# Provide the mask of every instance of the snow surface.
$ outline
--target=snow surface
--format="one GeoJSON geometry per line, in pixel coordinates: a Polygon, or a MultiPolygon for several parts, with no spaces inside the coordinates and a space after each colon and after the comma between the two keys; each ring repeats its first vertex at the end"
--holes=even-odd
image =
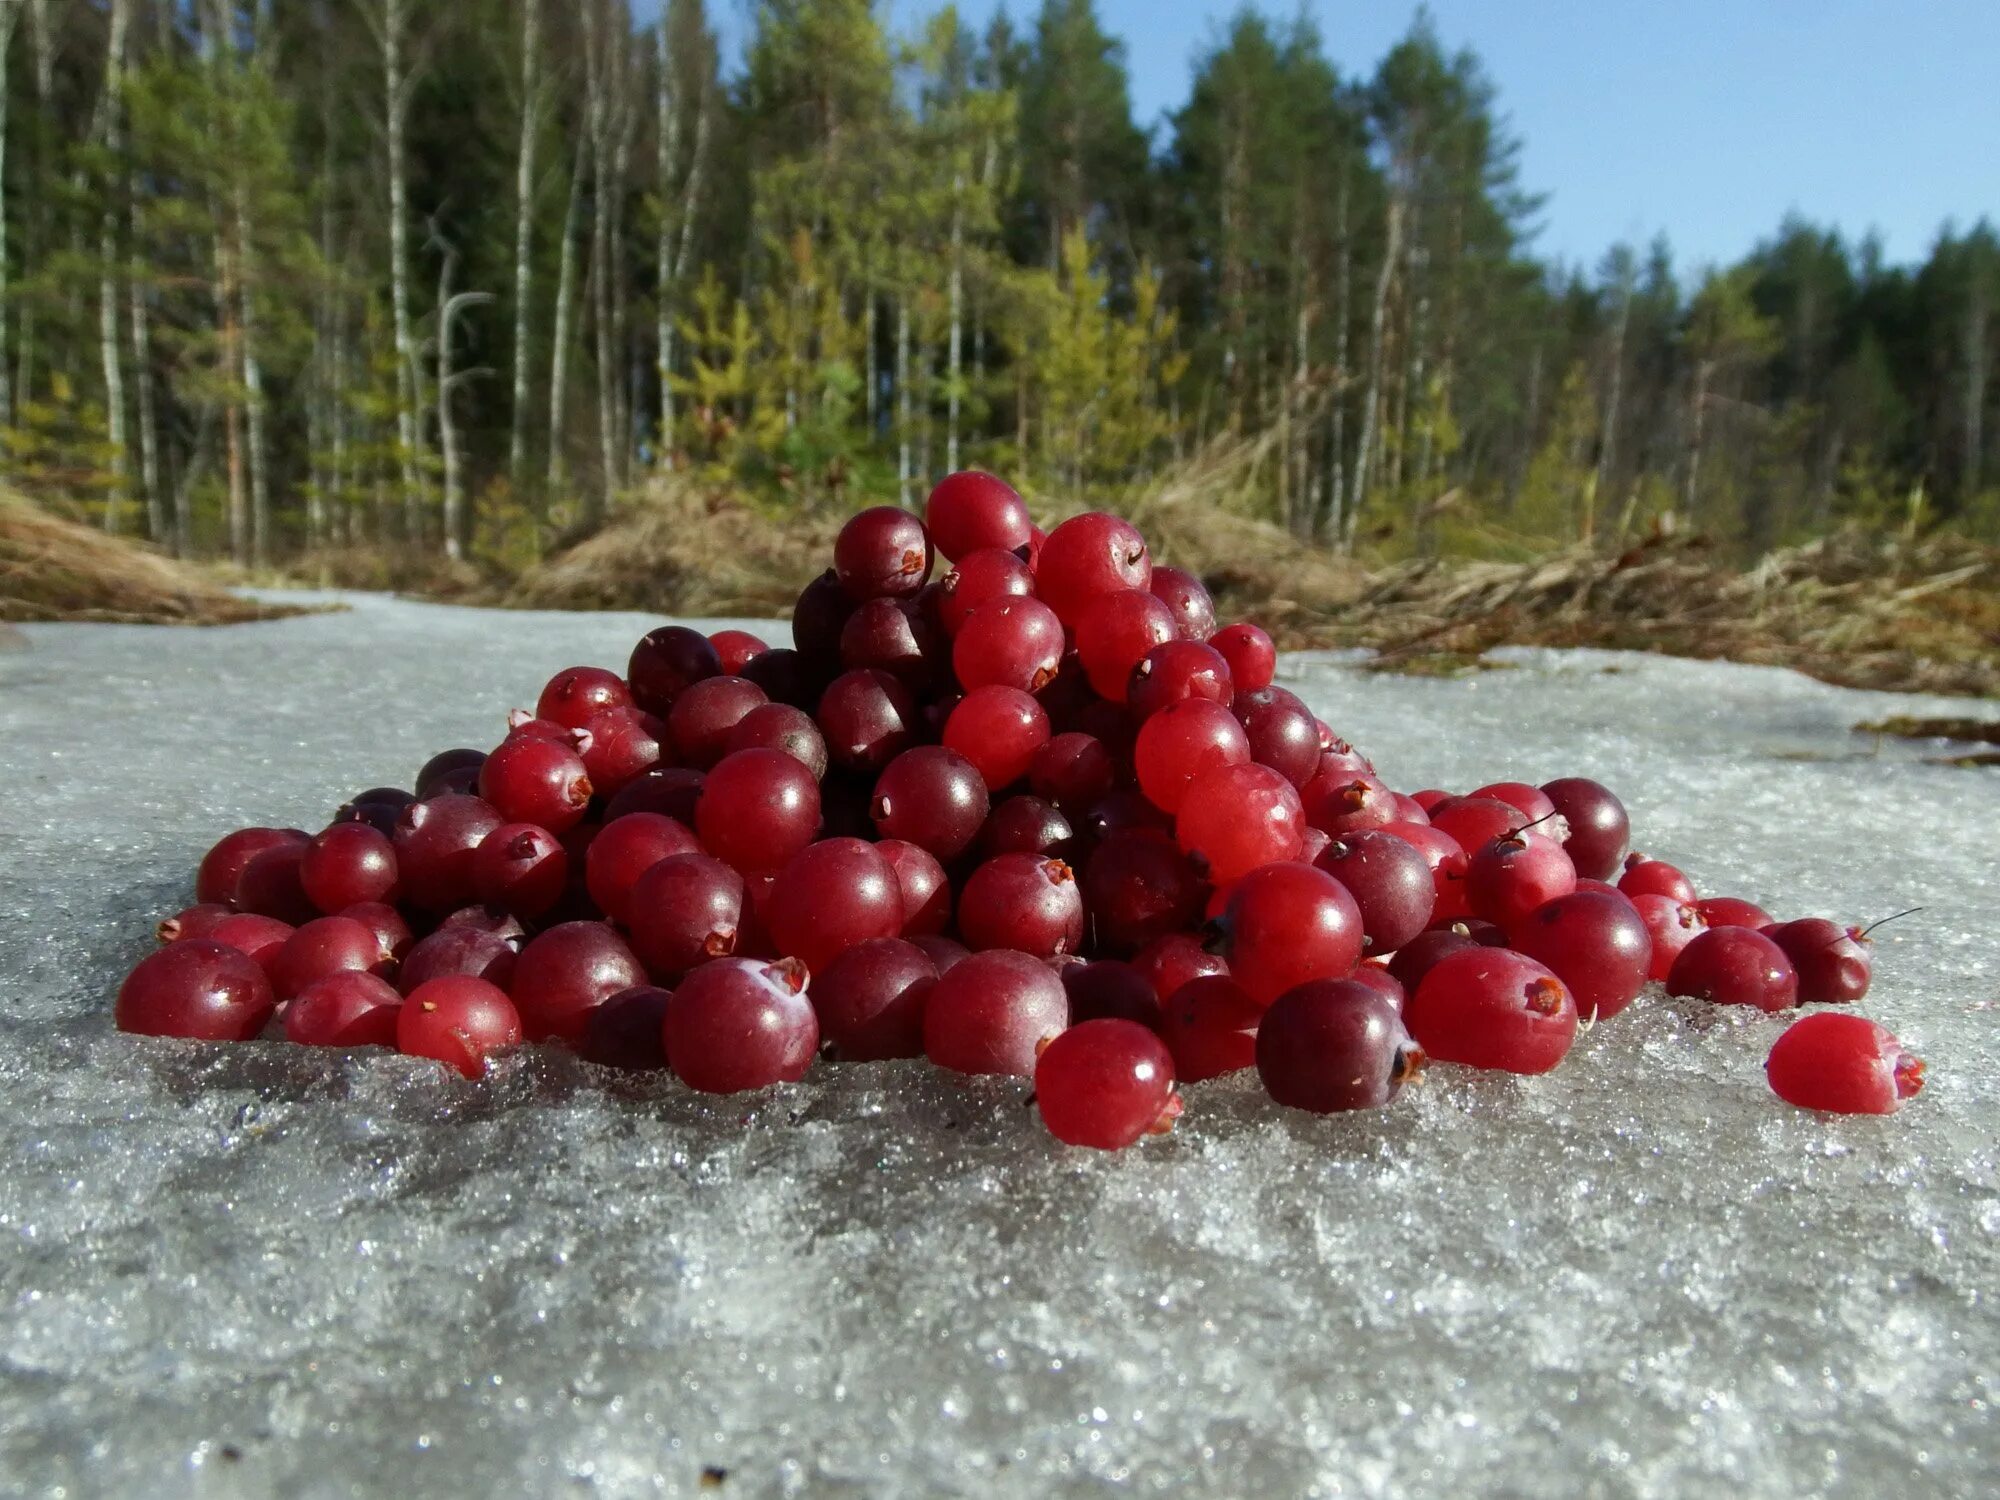
{"type": "Polygon", "coordinates": [[[720,1103],[532,1051],[477,1086],[394,1056],[137,1041],[111,1031],[110,997],[214,836],[243,822],[315,825],[352,789],[407,780],[435,749],[490,742],[551,671],[578,661],[622,665],[640,616],[486,613],[353,597],[352,612],[210,631],[30,626],[33,650],[0,657],[0,1488],[75,1496],[1164,1494],[1991,1495],[2000,1484],[2000,1047],[1995,1047],[2000,781],[1851,734],[1861,718],[1954,706],[1837,690],[1774,670],[1592,653],[1515,652],[1512,668],[1453,681],[1371,678],[1332,658],[1288,658],[1283,676],[1404,788],[1590,773],[1627,797],[1645,850],[1686,864],[1707,890],[1855,920],[1925,906],[1881,935],[1871,1012],[1932,1059],[1923,1097],[1889,1121],[1814,1118],[1769,1095],[1761,1064],[1779,1021],[1654,997],[1584,1037],[1558,1074],[1530,1082],[1440,1066],[1388,1111],[1325,1120],[1275,1108],[1245,1079],[1194,1086],[1175,1135],[1112,1158],[1056,1147],[1009,1084],[968,1087],[918,1064],[818,1068],[807,1085],[720,1103]]]}

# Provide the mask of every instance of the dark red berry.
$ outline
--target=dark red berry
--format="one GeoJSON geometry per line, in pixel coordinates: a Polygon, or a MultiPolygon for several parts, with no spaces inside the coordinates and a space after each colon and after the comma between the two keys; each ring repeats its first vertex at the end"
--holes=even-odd
{"type": "Polygon", "coordinates": [[[933,560],[930,540],[920,518],[897,507],[881,506],[862,511],[849,520],[834,541],[834,572],[850,598],[858,602],[881,598],[908,598],[919,592],[930,575],[933,560]]]}
{"type": "Polygon", "coordinates": [[[394,903],[399,893],[396,857],[390,839],[366,822],[335,823],[312,840],[303,855],[298,874],[306,895],[322,913],[333,915],[352,905],[367,903],[394,903]]]}
{"type": "Polygon", "coordinates": [[[722,663],[713,644],[698,632],[683,626],[665,626],[650,632],[634,647],[626,674],[634,704],[653,714],[667,716],[681,692],[692,683],[722,674],[722,663]]]}
{"type": "Polygon", "coordinates": [[[1708,1000],[1716,1003],[1752,1005],[1769,1013],[1790,1008],[1798,1004],[1798,975],[1782,949],[1763,933],[1748,927],[1712,928],[1697,935],[1676,958],[1666,980],[1669,994],[1708,1000]]]}
{"type": "Polygon", "coordinates": [[[370,927],[346,917],[330,916],[307,922],[290,934],[269,966],[275,992],[280,1000],[290,1000],[318,981],[341,972],[366,972],[380,974],[392,966],[392,955],[383,950],[378,933],[370,927]]]}
{"type": "Polygon", "coordinates": [[[990,812],[987,784],[974,762],[945,746],[920,746],[902,752],[880,773],[870,803],[870,816],[879,837],[916,844],[941,861],[951,861],[971,846],[990,812]]]}
{"type": "Polygon", "coordinates": [[[421,801],[448,794],[468,794],[476,791],[479,772],[486,757],[485,751],[462,748],[444,751],[433,757],[421,768],[414,782],[416,799],[421,801]]]}
{"type": "Polygon", "coordinates": [[[769,749],[782,751],[798,761],[816,782],[824,777],[829,763],[825,740],[809,714],[787,703],[774,702],[755,707],[736,724],[725,747],[728,753],[751,749],[769,749]]]}
{"type": "Polygon", "coordinates": [[[1174,1088],[1173,1059],[1164,1043],[1150,1030],[1134,1021],[1106,1018],[1080,1022],[1059,1034],[1042,1050],[1033,1074],[1037,1107],[1050,1133],[1065,1144],[1109,1150],[1123,1149],[1151,1133],[1166,1133],[1181,1110],[1174,1088]]]}
{"type": "Polygon", "coordinates": [[[332,974],[310,985],[287,1005],[282,1022],[288,1040],[303,1045],[351,1048],[365,1046],[395,1047],[402,997],[396,989],[378,976],[364,972],[348,971],[332,974]]]}
{"type": "Polygon", "coordinates": [[[933,1063],[961,1073],[1033,1076],[1039,1044],[1060,1034],[1068,1024],[1068,1003],[1061,981],[1041,959],[1021,952],[995,950],[971,955],[938,977],[924,1010],[924,1051],[933,1063]]]}
{"type": "Polygon", "coordinates": [[[1301,851],[1305,823],[1298,790],[1278,771],[1255,763],[1216,767],[1197,777],[1187,791],[1176,819],[1176,841],[1213,883],[1226,884],[1267,863],[1296,859],[1301,851]]]}
{"type": "Polygon", "coordinates": [[[735,1093],[801,1079],[809,1069],[819,1046],[819,1027],[813,1008],[802,992],[806,977],[802,964],[731,958],[707,964],[689,974],[676,990],[666,1012],[663,1031],[666,1054],[676,1075],[690,1087],[705,1093],[735,1093]]]}
{"type": "Polygon", "coordinates": [[[1108,749],[1091,735],[1075,732],[1057,734],[1036,752],[1030,771],[1030,787],[1036,795],[1047,799],[1074,818],[1111,790],[1116,776],[1116,765],[1108,749]]]}
{"type": "Polygon", "coordinates": [[[1624,1011],[1638,995],[1650,976],[1653,948],[1651,932],[1633,903],[1619,895],[1579,890],[1553,900],[1507,927],[1511,947],[1550,968],[1571,992],[1581,1020],[1607,1019],[1624,1011]]]}
{"type": "Polygon", "coordinates": [[[288,842],[265,848],[245,864],[234,893],[234,905],[240,910],[297,925],[322,914],[303,888],[302,867],[309,844],[288,842]]]}
{"type": "Polygon", "coordinates": [[[689,685],[676,700],[666,722],[683,763],[706,772],[728,751],[734,731],[751,712],[767,705],[769,700],[761,687],[745,678],[718,675],[689,685]]]}
{"type": "Polygon", "coordinates": [[[434,979],[463,975],[482,979],[504,990],[512,983],[521,941],[519,937],[468,925],[444,926],[413,945],[404,957],[396,974],[397,987],[406,997],[416,989],[434,979]]]}
{"type": "Polygon", "coordinates": [[[1574,866],[1558,841],[1526,829],[1491,841],[1469,859],[1465,887],[1472,914],[1506,928],[1548,903],[1573,892],[1577,881],[1574,866]]]}
{"type": "Polygon", "coordinates": [[[1149,979],[1130,963],[1113,959],[1067,964],[1061,976],[1069,1001],[1073,1024],[1093,1019],[1114,1018],[1129,1020],[1157,1030],[1161,1022],[1162,1005],[1149,979]]]}
{"type": "MultiPolygon", "coordinates": [[[[521,1026],[530,1040],[555,1039],[574,1046],[581,1040],[590,1012],[614,994],[648,981],[648,974],[630,948],[609,926],[601,922],[576,921],[553,926],[533,939],[520,952],[508,991],[518,1012],[521,1026]]],[[[413,1003],[422,993],[421,988],[409,996],[413,1003]]]]}
{"type": "Polygon", "coordinates": [[[479,795],[508,822],[529,823],[559,835],[582,820],[593,792],[582,758],[573,748],[547,740],[531,738],[511,738],[490,754],[480,770],[479,795]]]}
{"type": "Polygon", "coordinates": [[[660,766],[641,774],[612,796],[604,810],[603,821],[607,826],[631,814],[647,812],[668,816],[692,828],[695,817],[695,807],[706,781],[706,774],[689,768],[660,766]]]}
{"type": "Polygon", "coordinates": [[[159,922],[155,929],[156,938],[163,945],[179,941],[209,937],[220,923],[234,914],[231,906],[221,903],[199,903],[159,922]]]}
{"type": "Polygon", "coordinates": [[[632,889],[647,871],[669,856],[705,852],[694,834],[678,820],[652,813],[635,813],[606,824],[590,847],[585,860],[588,895],[604,914],[622,925],[631,925],[626,905],[632,889]]]}
{"type": "Polygon", "coordinates": [[[953,644],[952,661],[958,684],[968,692],[991,684],[1035,693],[1054,680],[1065,649],[1064,626],[1056,614],[1040,599],[1008,596],[994,599],[973,609],[960,626],[953,644]]]}
{"type": "Polygon", "coordinates": [[[702,963],[735,954],[746,902],[745,882],[733,868],[704,853],[682,853],[658,861],[645,872],[629,892],[624,904],[624,925],[629,929],[631,946],[656,980],[671,981],[702,963]]]}
{"type": "Polygon", "coordinates": [[[1363,830],[1346,833],[1333,840],[1312,863],[1339,881],[1353,897],[1361,916],[1365,952],[1377,955],[1395,953],[1432,923],[1437,891],[1426,856],[1406,839],[1382,830],[1363,830]]]}
{"type": "Polygon", "coordinates": [[[939,623],[949,636],[955,637],[971,613],[982,605],[1002,599],[1032,597],[1033,578],[1027,565],[1010,551],[980,550],[961,557],[940,583],[936,606],[939,623]]]}
{"type": "Polygon", "coordinates": [[[1634,853],[1627,860],[1623,872],[1616,883],[1619,890],[1629,897],[1648,895],[1666,896],[1679,903],[1692,904],[1698,899],[1692,882],[1675,866],[1634,853]]]}
{"type": "Polygon", "coordinates": [[[992,685],[968,692],[952,710],[943,728],[942,744],[974,764],[990,792],[997,792],[1025,778],[1050,736],[1050,722],[1041,705],[1031,695],[1016,688],[992,685]]]}
{"type": "Polygon", "coordinates": [[[1761,930],[1775,925],[1775,920],[1764,909],[1746,900],[1730,897],[1712,897],[1696,901],[1696,909],[1710,928],[1731,927],[1746,927],[1761,930]]]}
{"type": "Polygon", "coordinates": [[[737,629],[727,629],[709,633],[710,644],[715,647],[724,675],[740,675],[749,662],[772,650],[768,643],[755,634],[737,629]]]}
{"type": "Polygon", "coordinates": [[[1772,939],[1792,962],[1797,975],[1800,1004],[1845,1004],[1857,1002],[1867,994],[1872,976],[1871,943],[1863,933],[1822,918],[1809,918],[1766,927],[1763,934],[1772,939]]]}
{"type": "Polygon", "coordinates": [[[1213,599],[1205,585],[1191,573],[1177,567],[1154,565],[1149,585],[1150,591],[1167,605],[1175,620],[1178,633],[1183,640],[1204,643],[1215,630],[1215,607],[1213,599]]]}
{"type": "Polygon", "coordinates": [[[1204,974],[1190,979],[1176,988],[1164,1003],[1160,1031],[1174,1058],[1177,1076],[1184,1082],[1197,1082],[1254,1066],[1257,1032],[1265,1010],[1226,974],[1204,974]]]}
{"type": "Polygon", "coordinates": [[[821,698],[816,716],[833,766],[852,772],[873,775],[916,740],[921,721],[910,691],[895,677],[881,670],[866,669],[844,673],[831,683],[821,698]]]}
{"type": "MultiPolygon", "coordinates": [[[[1172,639],[1151,647],[1131,670],[1123,695],[1133,719],[1140,722],[1172,704],[1194,698],[1203,698],[1231,708],[1236,697],[1227,664],[1217,652],[1202,642],[1172,639]]],[[[1312,754],[1316,763],[1318,754],[1316,742],[1312,754]]]]}
{"type": "Polygon", "coordinates": [[[1369,985],[1352,979],[1317,980],[1290,990],[1273,1002],[1260,1021],[1255,1046],[1255,1061],[1265,1089],[1277,1103],[1319,1114],[1385,1106],[1420,1072],[1425,1056],[1406,1030],[1397,1005],[1369,985]]]}
{"type": "Polygon", "coordinates": [[[493,806],[477,796],[446,794],[431,800],[414,803],[402,811],[393,841],[405,901],[421,910],[444,913],[467,904],[477,895],[473,870],[475,850],[487,835],[506,821],[493,806]]]}
{"type": "Polygon", "coordinates": [[[474,889],[480,901],[527,919],[540,917],[557,905],[568,885],[569,857],[561,841],[544,829],[527,823],[505,824],[488,834],[475,851],[473,865],[474,889]]]}
{"type": "Polygon", "coordinates": [[[819,827],[823,810],[820,786],[801,762],[781,750],[752,748],[730,753],[710,771],[695,809],[695,827],[706,850],[743,873],[774,873],[810,844],[819,827]]]}
{"type": "Polygon", "coordinates": [[[233,901],[244,869],[253,858],[271,848],[301,845],[309,842],[309,836],[300,830],[256,827],[241,829],[227,835],[213,846],[202,859],[196,878],[196,897],[199,902],[225,904],[233,901]]]}
{"type": "Polygon", "coordinates": [[[763,916],[781,953],[802,960],[809,972],[821,972],[845,950],[870,939],[899,936],[904,922],[903,896],[892,867],[873,845],[854,838],[832,838],[815,843],[797,853],[778,874],[763,916]]]}
{"type": "Polygon", "coordinates": [[[614,994],[590,1013],[580,1050],[586,1061],[627,1071],[657,1071],[667,1067],[664,1039],[664,1022],[672,993],[656,986],[642,985],[614,994]]]}
{"type": "Polygon", "coordinates": [[[593,719],[607,710],[632,707],[633,699],[625,681],[613,672],[593,667],[571,667],[557,673],[544,687],[537,701],[536,716],[573,729],[583,728],[593,719]]]}
{"type": "Polygon", "coordinates": [[[923,1012],[939,969],[922,948],[902,939],[886,938],[862,942],[837,956],[823,974],[812,977],[808,994],[819,1021],[821,1036],[837,1059],[867,1062],[923,1055],[923,1012]]]}
{"type": "Polygon", "coordinates": [[[903,915],[900,935],[912,939],[941,932],[950,923],[952,907],[952,889],[944,869],[934,857],[916,845],[893,839],[882,839],[875,845],[877,851],[890,865],[899,890],[903,915]]]}
{"type": "Polygon", "coordinates": [[[234,948],[210,939],[191,939],[162,947],[141,961],[121,985],[114,1010],[117,1029],[134,1034],[211,1041],[244,1041],[258,1036],[274,1011],[274,994],[263,969],[250,957],[234,948]]]}
{"type": "Polygon", "coordinates": [[[1563,778],[1543,784],[1540,789],[1569,828],[1564,845],[1581,878],[1609,881],[1616,875],[1625,856],[1630,836],[1629,816],[1622,802],[1607,788],[1588,778],[1563,778]]]}
{"type": "Polygon", "coordinates": [[[1075,875],[1064,861],[1028,854],[1006,854],[986,861],[966,880],[958,904],[958,926],[963,939],[972,950],[1009,949],[1044,957],[1077,952],[1083,941],[1084,903],[1075,875]]]}

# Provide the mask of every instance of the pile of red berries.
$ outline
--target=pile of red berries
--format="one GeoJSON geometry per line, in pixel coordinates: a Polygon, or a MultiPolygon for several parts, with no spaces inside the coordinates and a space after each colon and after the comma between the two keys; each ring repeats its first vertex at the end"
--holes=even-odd
{"type": "MultiPolygon", "coordinates": [[[[492,751],[448,750],[422,767],[413,789],[360,792],[319,833],[256,827],[229,834],[200,863],[195,905],[159,925],[163,947],[135,968],[116,1001],[125,1031],[211,1040],[250,1040],[277,1022],[297,1044],[393,1047],[479,1077],[495,1051],[544,1040],[616,1068],[669,1068],[692,1089],[726,1093],[800,1079],[819,1057],[851,1062],[921,1056],[958,1073],[1032,1076],[1043,1120],[1065,1142],[1116,1148],[1172,1126],[1181,1083],[1254,1067],[1275,1101],[1319,1113],[1388,1104],[1428,1059],[1527,1074],[1557,1067],[1584,1021],[1614,1018],[1653,980],[1679,995],[1773,1011],[1860,999],[1871,975],[1863,936],[1820,919],[1778,923],[1746,900],[1704,899],[1675,867],[1627,853],[1628,815],[1613,793],[1587,779],[1400,794],[1274,676],[1275,648],[1255,624],[1218,625],[1201,581],[1150,559],[1144,538],[1116,515],[1084,513],[1042,534],[1012,488],[970,472],[941,483],[922,517],[887,506],[858,513],[839,534],[832,567],[799,595],[789,649],[740,633],[661,627],[638,642],[624,675],[588,666],[561,671],[492,751]]],[[[1768,1064],[1779,1094],[1815,1108],[1888,1113],[1920,1087],[1923,1067],[1880,1028],[1849,1014],[1820,1013],[1786,1031],[1768,1064]]]]}

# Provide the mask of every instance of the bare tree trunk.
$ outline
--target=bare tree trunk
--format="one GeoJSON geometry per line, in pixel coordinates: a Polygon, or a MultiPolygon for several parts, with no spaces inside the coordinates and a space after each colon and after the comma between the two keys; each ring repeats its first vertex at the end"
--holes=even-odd
{"type": "Polygon", "coordinates": [[[412,543],[420,538],[427,497],[421,458],[422,438],[416,368],[417,359],[411,323],[409,283],[406,124],[417,76],[407,66],[406,50],[410,14],[407,0],[380,0],[379,11],[363,11],[374,31],[383,67],[388,165],[391,301],[396,364],[397,426],[406,533],[412,543]]]}
{"type": "Polygon", "coordinates": [[[1364,396],[1360,441],[1355,455],[1350,507],[1342,540],[1344,548],[1352,549],[1360,512],[1366,503],[1370,478],[1370,459],[1378,431],[1388,304],[1396,267],[1400,257],[1404,209],[1399,197],[1391,197],[1386,222],[1387,239],[1377,279],[1371,316],[1369,376],[1364,396]]]}
{"type": "Polygon", "coordinates": [[[564,435],[577,273],[576,247],[582,204],[582,186],[590,150],[587,132],[578,139],[565,219],[559,270],[551,368],[549,419],[548,491],[555,493],[564,484],[566,473],[564,435]]]}
{"type": "Polygon", "coordinates": [[[962,353],[964,242],[963,175],[961,171],[954,176],[949,281],[948,398],[948,418],[946,452],[946,473],[956,473],[959,467],[962,353]]]}
{"type": "Polygon", "coordinates": [[[671,467],[672,437],[675,419],[671,375],[673,309],[672,304],[674,225],[667,208],[678,165],[680,141],[680,113],[673,85],[673,58],[670,54],[667,19],[663,14],[657,34],[656,169],[659,215],[656,249],[656,342],[659,390],[659,466],[671,467]]]}
{"type": "Polygon", "coordinates": [[[443,471],[443,525],[446,556],[455,563],[464,559],[470,538],[469,514],[465,501],[460,445],[455,418],[453,396],[458,386],[484,372],[476,370],[458,371],[454,366],[454,334],[456,321],[466,309],[494,301],[491,293],[453,292],[453,282],[460,257],[455,247],[439,238],[442,260],[438,292],[437,367],[437,412],[443,471]]]}
{"type": "Polygon", "coordinates": [[[18,27],[23,0],[0,0],[0,427],[12,425],[13,403],[7,311],[9,253],[7,241],[6,164],[7,128],[10,110],[10,69],[8,65],[12,39],[18,27]]]}
{"type": "Polygon", "coordinates": [[[910,387],[910,326],[907,296],[899,294],[897,301],[896,370],[898,409],[898,465],[899,503],[907,508],[912,502],[911,396],[910,387]]]}
{"type": "Polygon", "coordinates": [[[523,0],[520,131],[517,151],[512,394],[509,472],[511,485],[518,494],[523,481],[526,457],[526,428],[529,402],[530,308],[532,289],[532,236],[536,154],[541,116],[540,52],[542,44],[540,20],[541,0],[523,0]]]}
{"type": "Polygon", "coordinates": [[[1342,537],[1346,494],[1345,431],[1349,369],[1349,328],[1351,317],[1352,246],[1350,232],[1351,163],[1344,163],[1337,212],[1337,231],[1341,244],[1337,278],[1334,380],[1330,395],[1331,411],[1330,449],[1326,480],[1327,507],[1315,531],[1322,541],[1337,541],[1342,537]]]}
{"type": "Polygon", "coordinates": [[[1632,291],[1630,279],[1622,283],[1619,311],[1614,325],[1608,390],[1601,430],[1597,479],[1597,492],[1608,497],[1612,483],[1615,447],[1622,397],[1626,342],[1628,334],[1632,291]]]}
{"type": "Polygon", "coordinates": [[[135,277],[129,282],[130,315],[129,319],[134,360],[133,378],[137,397],[141,485],[146,507],[149,539],[159,545],[167,540],[159,467],[159,428],[153,379],[149,312],[145,286],[135,277]]]}
{"type": "Polygon", "coordinates": [[[1972,284],[1969,290],[1965,338],[1966,362],[1963,415],[1965,466],[1962,498],[1968,501],[1978,494],[1984,475],[1983,422],[1988,374],[1988,348],[1987,329],[1990,311],[1983,267],[1976,258],[1971,267],[1972,284]]]}
{"type": "Polygon", "coordinates": [[[864,408],[866,429],[871,443],[879,436],[877,428],[878,386],[879,379],[877,341],[878,301],[870,275],[865,268],[863,272],[864,324],[864,408]]]}
{"type": "Polygon", "coordinates": [[[688,274],[692,256],[694,228],[700,205],[711,125],[711,79],[705,75],[697,108],[695,138],[689,170],[683,192],[679,228],[679,246],[671,265],[670,281],[663,292],[661,371],[663,452],[670,463],[676,426],[676,412],[672,382],[676,328],[674,292],[688,274]]]}
{"type": "Polygon", "coordinates": [[[611,244],[612,197],[615,191],[615,164],[613,153],[615,66],[612,18],[603,13],[600,0],[584,0],[582,14],[586,43],[586,82],[587,116],[594,165],[590,287],[596,358],[597,410],[601,483],[586,496],[586,519],[593,523],[601,519],[616,481],[617,465],[614,405],[618,378],[613,355],[611,244]]]}
{"type": "MultiPolygon", "coordinates": [[[[36,108],[46,114],[54,109],[54,31],[48,15],[47,0],[27,0],[36,108]]],[[[35,302],[24,302],[20,317],[18,399],[26,403],[33,398],[37,322],[35,302]]],[[[32,191],[25,210],[24,257],[28,267],[38,266],[48,238],[49,193],[32,191]]],[[[38,150],[33,164],[38,188],[46,189],[44,153],[38,150]]]]}
{"type": "Polygon", "coordinates": [[[329,497],[347,515],[346,538],[350,545],[354,543],[358,511],[347,499],[347,445],[348,430],[347,361],[347,310],[344,299],[336,297],[332,305],[332,358],[329,385],[329,497]]]}
{"type": "Polygon", "coordinates": [[[105,204],[99,224],[99,314],[100,359],[104,383],[107,439],[113,480],[105,505],[104,527],[109,533],[120,530],[122,512],[129,499],[129,461],[116,267],[118,263],[118,218],[110,179],[119,173],[125,56],[132,0],[112,0],[108,23],[103,85],[93,137],[105,156],[108,179],[104,186],[105,204]]]}
{"type": "Polygon", "coordinates": [[[1693,526],[1698,514],[1698,485],[1705,438],[1708,386],[1712,373],[1712,362],[1700,359],[1696,366],[1692,393],[1689,446],[1684,484],[1683,506],[1688,524],[1693,526]]]}

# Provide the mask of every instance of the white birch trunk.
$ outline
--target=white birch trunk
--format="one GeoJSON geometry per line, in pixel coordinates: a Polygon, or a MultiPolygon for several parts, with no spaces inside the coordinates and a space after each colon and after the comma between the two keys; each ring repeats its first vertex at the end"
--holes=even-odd
{"type": "Polygon", "coordinates": [[[8,66],[12,39],[17,29],[21,13],[22,0],[0,0],[0,427],[12,425],[13,402],[7,305],[9,253],[7,240],[6,167],[7,128],[10,104],[10,70],[8,66]]]}
{"type": "Polygon", "coordinates": [[[897,301],[896,370],[898,413],[898,463],[899,503],[907,509],[912,503],[912,476],[910,364],[910,326],[907,297],[899,296],[897,301]]]}
{"type": "Polygon", "coordinates": [[[134,358],[133,376],[137,400],[141,484],[147,513],[149,539],[160,545],[167,541],[159,465],[159,432],[155,393],[153,384],[149,310],[144,285],[135,277],[129,284],[131,344],[134,358]]]}
{"type": "Polygon", "coordinates": [[[540,0],[523,0],[520,133],[517,151],[511,425],[509,465],[510,482],[517,492],[522,484],[526,459],[526,436],[530,383],[529,370],[532,279],[532,233],[536,156],[541,114],[540,52],[541,48],[540,0]]]}
{"type": "Polygon", "coordinates": [[[577,272],[576,248],[582,203],[582,186],[589,153],[588,134],[579,138],[572,174],[560,258],[551,365],[549,420],[548,487],[552,494],[564,484],[566,473],[564,435],[577,272]]]}
{"type": "Polygon", "coordinates": [[[956,473],[959,468],[959,435],[961,406],[960,383],[962,363],[964,210],[963,205],[963,173],[954,176],[949,281],[948,393],[946,473],[956,473]]]}
{"type": "Polygon", "coordinates": [[[1389,297],[1401,251],[1403,208],[1400,198],[1391,198],[1387,216],[1387,239],[1376,285],[1371,318],[1369,375],[1364,398],[1362,429],[1354,463],[1351,499],[1342,543],[1351,549],[1360,513],[1366,501],[1370,479],[1370,457],[1376,441],[1384,368],[1384,348],[1389,297]]]}
{"type": "MultiPolygon", "coordinates": [[[[104,525],[107,532],[118,532],[130,488],[126,409],[119,321],[119,290],[117,282],[118,226],[111,183],[107,180],[99,230],[99,317],[100,359],[104,383],[107,439],[113,480],[105,508],[104,525]]],[[[121,138],[125,50],[130,21],[131,0],[112,0],[108,26],[104,78],[95,138],[107,157],[108,171],[115,174],[121,138]]]]}

